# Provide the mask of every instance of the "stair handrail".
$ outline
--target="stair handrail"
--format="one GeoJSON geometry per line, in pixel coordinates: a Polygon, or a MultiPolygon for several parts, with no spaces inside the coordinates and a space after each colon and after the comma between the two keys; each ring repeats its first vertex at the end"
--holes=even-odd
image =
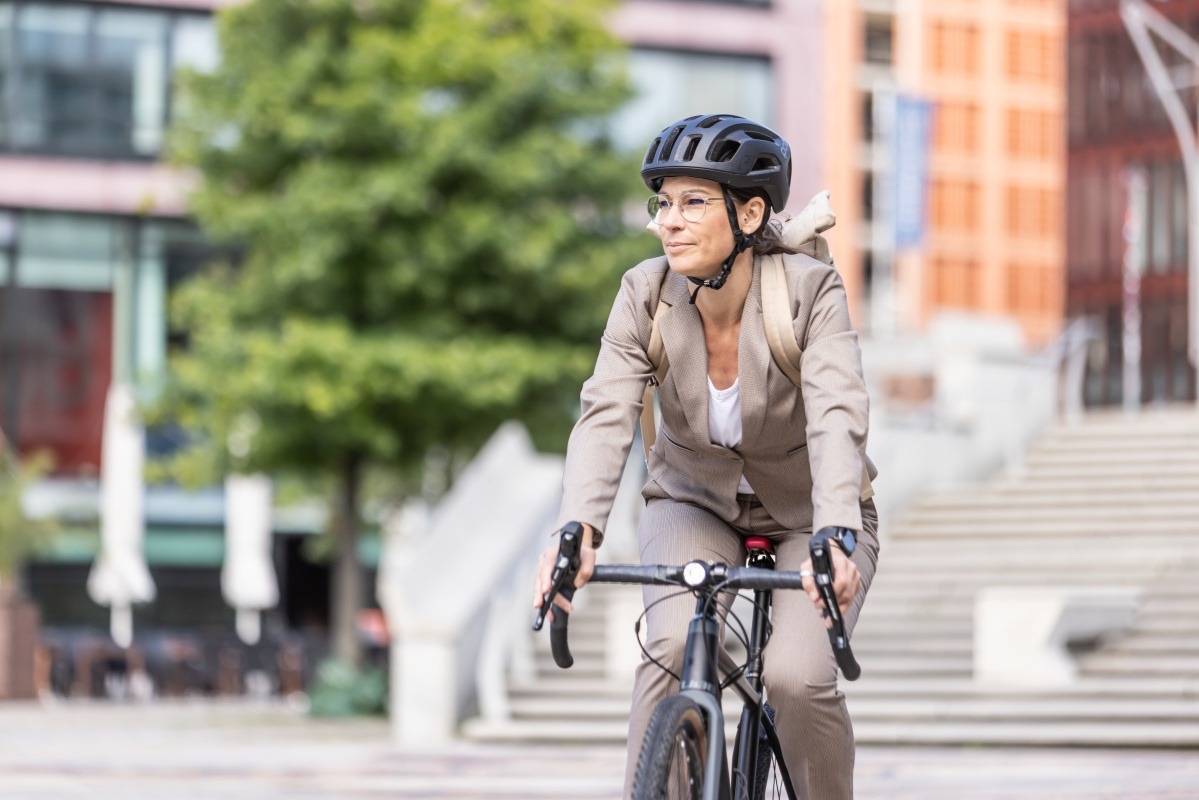
{"type": "Polygon", "coordinates": [[[512,717],[508,685],[509,678],[519,675],[527,679],[533,678],[534,667],[532,656],[533,642],[530,624],[532,617],[531,588],[534,584],[534,569],[538,553],[549,542],[542,529],[527,538],[525,553],[519,562],[528,565],[526,569],[514,569],[505,583],[497,587],[492,599],[477,663],[475,677],[480,716],[486,723],[496,724],[508,721],[512,717]]]}
{"type": "Polygon", "coordinates": [[[1102,331],[1099,319],[1093,315],[1083,315],[1073,319],[1046,349],[1057,365],[1060,376],[1057,410],[1061,418],[1068,423],[1074,423],[1081,419],[1085,405],[1085,382],[1086,360],[1091,342],[1100,340],[1102,331]]]}

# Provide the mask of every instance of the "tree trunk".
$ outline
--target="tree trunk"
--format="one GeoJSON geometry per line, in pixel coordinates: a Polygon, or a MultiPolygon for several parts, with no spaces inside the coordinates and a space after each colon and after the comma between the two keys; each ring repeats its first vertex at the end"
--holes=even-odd
{"type": "Polygon", "coordinates": [[[363,607],[364,595],[363,572],[358,555],[359,521],[357,510],[362,460],[360,455],[352,454],[346,457],[341,469],[334,523],[335,549],[331,585],[331,608],[330,631],[333,657],[357,668],[361,662],[362,650],[356,627],[356,614],[363,607]]]}
{"type": "Polygon", "coordinates": [[[39,617],[36,607],[25,599],[15,586],[13,581],[0,579],[0,700],[32,699],[37,697],[35,666],[39,617]]]}

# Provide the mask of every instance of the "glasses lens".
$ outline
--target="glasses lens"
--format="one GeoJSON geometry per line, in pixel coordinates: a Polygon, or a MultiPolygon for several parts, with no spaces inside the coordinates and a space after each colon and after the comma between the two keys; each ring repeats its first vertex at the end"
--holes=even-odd
{"type": "Polygon", "coordinates": [[[650,217],[654,222],[658,222],[661,211],[661,199],[657,196],[652,196],[647,200],[646,205],[647,210],[650,217]]]}
{"type": "Polygon", "coordinates": [[[684,196],[680,201],[679,205],[683,218],[690,222],[697,222],[701,221],[705,213],[707,206],[706,198],[693,196],[684,196]]]}

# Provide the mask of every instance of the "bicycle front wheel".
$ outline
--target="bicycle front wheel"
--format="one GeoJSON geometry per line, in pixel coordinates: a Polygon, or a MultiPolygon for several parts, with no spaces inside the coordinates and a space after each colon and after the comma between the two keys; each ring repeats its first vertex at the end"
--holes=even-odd
{"type": "Polygon", "coordinates": [[[661,701],[651,718],[643,741],[633,784],[632,800],[702,800],[708,740],[705,718],[699,704],[683,695],[672,695],[661,701]]]}

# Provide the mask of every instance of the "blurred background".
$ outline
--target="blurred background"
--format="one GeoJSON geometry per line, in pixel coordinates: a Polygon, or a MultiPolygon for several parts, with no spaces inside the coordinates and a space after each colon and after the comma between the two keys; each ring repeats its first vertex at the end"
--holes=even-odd
{"type": "MultiPolygon", "coordinates": [[[[639,598],[614,591],[580,603],[577,670],[559,676],[527,629],[529,572],[555,511],[563,446],[622,271],[659,251],[645,231],[638,160],[661,127],[690,114],[739,113],[774,127],[793,145],[792,213],[827,188],[838,220],[826,235],[847,289],[872,397],[871,455],[877,464],[885,563],[856,637],[866,677],[848,691],[862,742],[1199,745],[1199,438],[1195,363],[1199,349],[1198,0],[485,0],[130,0],[123,2],[0,0],[0,697],[148,702],[171,697],[286,698],[319,714],[389,711],[398,740],[622,740],[636,646],[629,631],[639,598]],[[537,704],[546,694],[590,700],[537,704]]],[[[641,469],[636,444],[602,557],[631,559],[641,469]]]]}

